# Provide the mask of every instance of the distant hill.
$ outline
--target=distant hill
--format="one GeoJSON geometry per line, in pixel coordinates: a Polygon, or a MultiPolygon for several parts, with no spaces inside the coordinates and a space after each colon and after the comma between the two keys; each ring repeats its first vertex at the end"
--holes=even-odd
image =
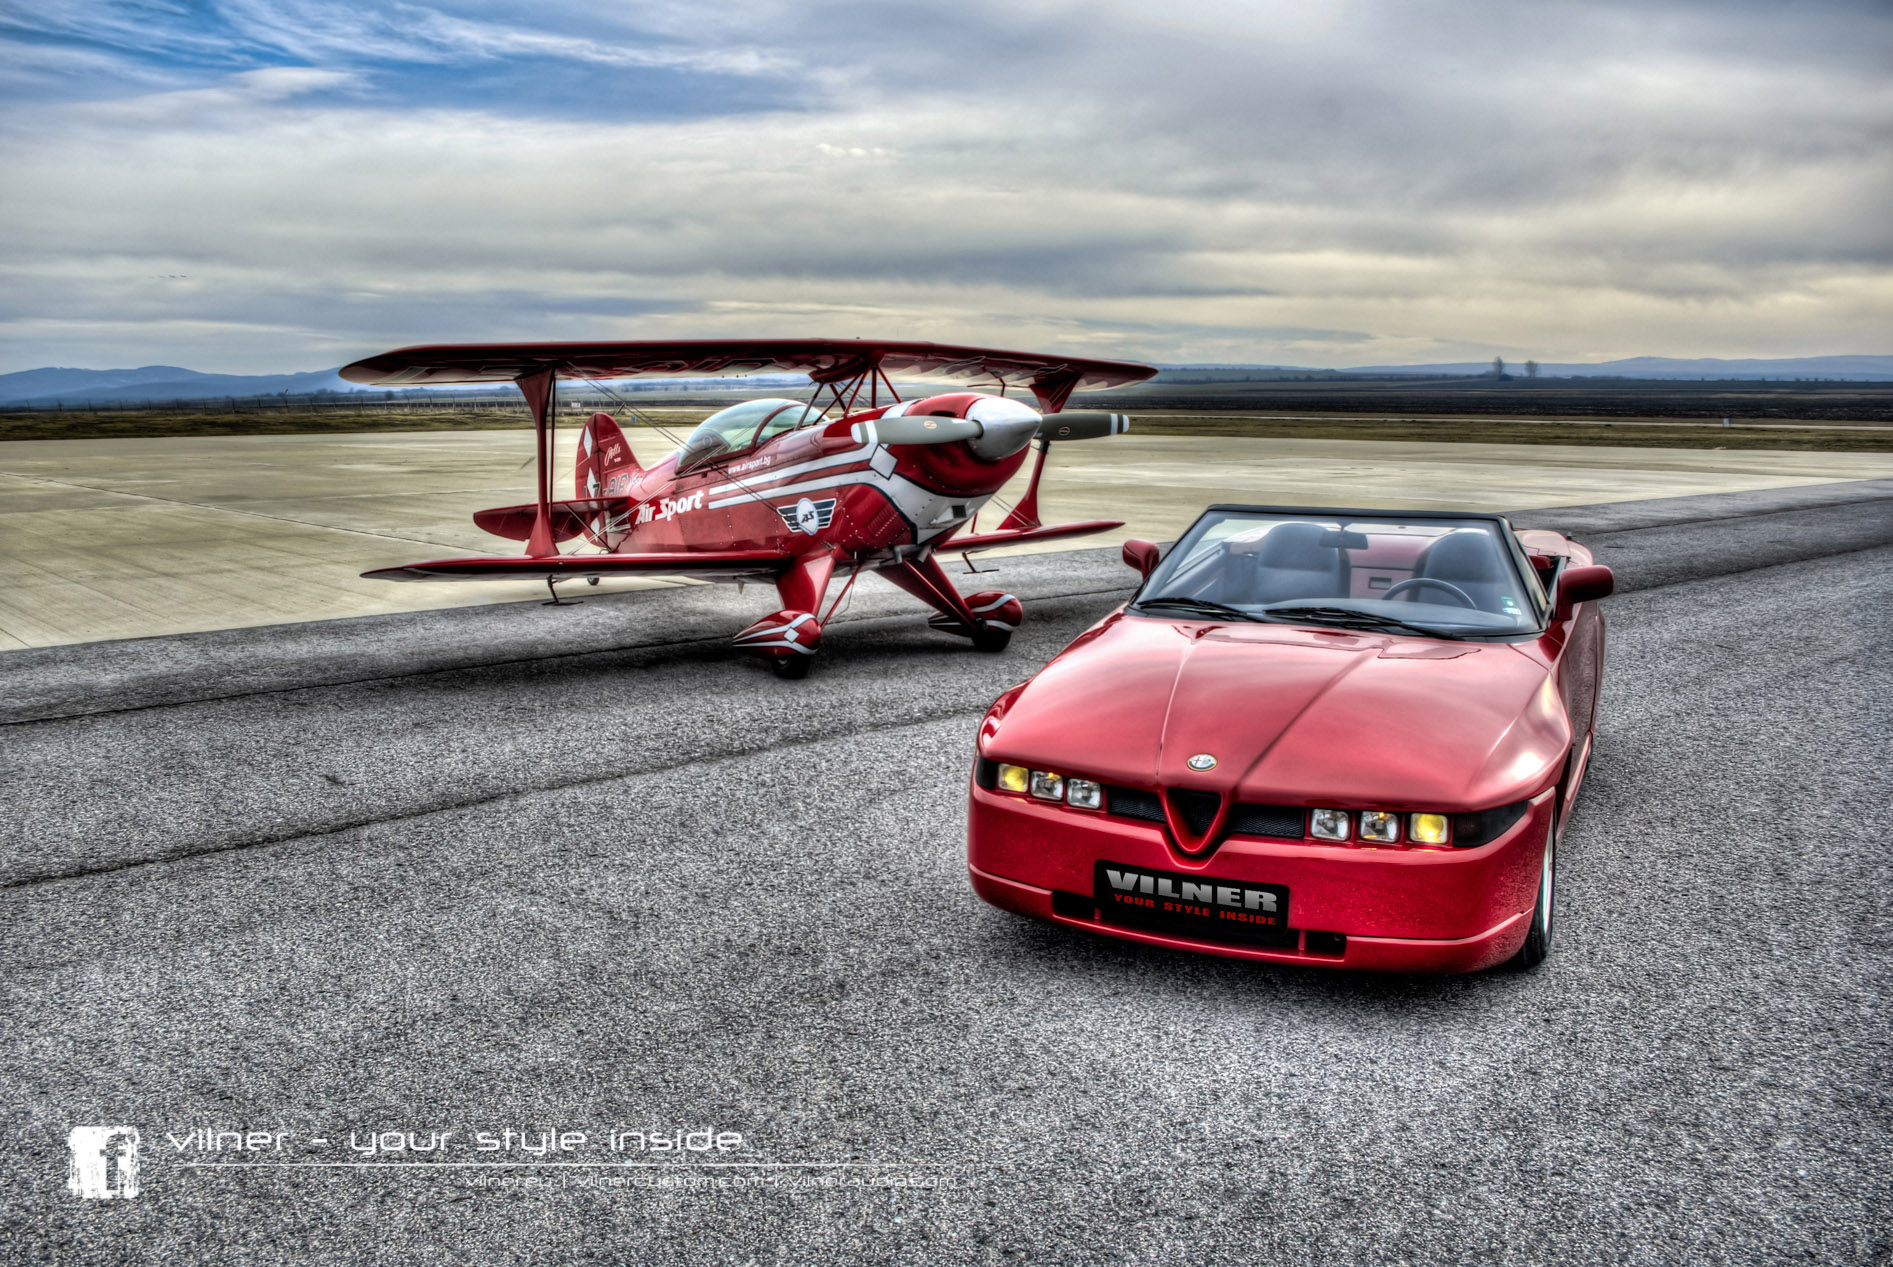
{"type": "Polygon", "coordinates": [[[31,402],[96,403],[127,401],[200,399],[224,396],[248,397],[289,393],[296,396],[325,390],[354,392],[362,389],[340,378],[335,369],[298,373],[257,376],[206,374],[175,366],[148,366],[134,369],[96,370],[51,367],[0,375],[0,405],[31,402]]]}
{"type": "MultiPolygon", "coordinates": [[[[1597,363],[1539,363],[1539,375],[1550,377],[1619,377],[1641,379],[1837,379],[1857,381],[1893,381],[1893,356],[1871,355],[1843,355],[1816,357],[1768,359],[1745,359],[1637,357],[1597,363]]],[[[1476,362],[1354,367],[1345,372],[1353,374],[1418,374],[1464,376],[1490,372],[1491,361],[1476,362]]],[[[1507,362],[1507,373],[1523,375],[1524,362],[1507,362]]]]}
{"type": "MultiPolygon", "coordinates": [[[[384,391],[343,380],[336,369],[277,375],[235,375],[207,374],[175,366],[148,366],[135,369],[99,370],[51,367],[0,375],[0,406],[78,405],[243,398],[287,394],[294,396],[324,392],[351,393],[384,391]]],[[[656,380],[633,380],[638,390],[742,390],[746,388],[781,389],[807,385],[808,377],[800,374],[751,375],[739,380],[720,378],[656,380]]],[[[400,388],[397,392],[455,392],[504,390],[506,383],[400,388]]],[[[614,390],[624,391],[631,384],[619,379],[614,390]]]]}

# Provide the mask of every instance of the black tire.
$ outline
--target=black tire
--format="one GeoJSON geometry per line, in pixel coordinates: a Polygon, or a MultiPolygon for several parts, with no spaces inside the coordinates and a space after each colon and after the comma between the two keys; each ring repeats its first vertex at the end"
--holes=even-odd
{"type": "Polygon", "coordinates": [[[985,628],[976,632],[972,638],[972,646],[979,651],[989,653],[1003,652],[1008,646],[1011,635],[1010,630],[985,628]]]}
{"type": "Polygon", "coordinates": [[[1535,968],[1546,959],[1551,947],[1555,906],[1555,852],[1557,836],[1555,811],[1547,838],[1539,888],[1526,941],[1508,964],[1515,970],[1523,971],[1535,968]]]}
{"type": "Polygon", "coordinates": [[[771,667],[776,677],[786,680],[801,680],[807,677],[813,660],[812,656],[798,654],[771,659],[771,667]]]}

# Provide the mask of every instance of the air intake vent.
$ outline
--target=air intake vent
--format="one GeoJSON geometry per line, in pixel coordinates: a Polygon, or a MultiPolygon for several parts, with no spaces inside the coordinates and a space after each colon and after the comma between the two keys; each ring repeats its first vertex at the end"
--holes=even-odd
{"type": "Polygon", "coordinates": [[[1107,813],[1115,815],[1162,823],[1166,821],[1162,804],[1158,796],[1148,791],[1107,785],[1105,792],[1107,813]]]}
{"type": "Polygon", "coordinates": [[[1232,808],[1227,830],[1231,834],[1248,835],[1300,840],[1304,835],[1305,810],[1300,807],[1239,803],[1232,808]]]}
{"type": "Polygon", "coordinates": [[[1217,793],[1183,789],[1171,789],[1168,794],[1172,804],[1185,824],[1193,835],[1200,839],[1206,836],[1213,825],[1221,804],[1221,796],[1217,793]]]}
{"type": "Polygon", "coordinates": [[[1063,891],[1053,890],[1051,897],[1051,903],[1054,914],[1069,919],[1089,921],[1094,918],[1095,901],[1092,897],[1063,891]]]}

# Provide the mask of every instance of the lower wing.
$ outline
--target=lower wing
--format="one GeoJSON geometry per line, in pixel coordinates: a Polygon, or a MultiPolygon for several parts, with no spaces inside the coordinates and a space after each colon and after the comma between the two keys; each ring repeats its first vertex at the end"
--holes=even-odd
{"type": "Polygon", "coordinates": [[[1089,535],[1122,527],[1123,521],[1082,521],[1064,524],[1013,530],[1003,530],[942,541],[935,545],[936,552],[949,554],[982,551],[1017,544],[1048,541],[1089,535]]]}
{"type": "Polygon", "coordinates": [[[365,578],[400,581],[553,580],[573,578],[629,576],[684,577],[707,580],[737,580],[777,574],[790,559],[777,551],[711,551],[654,553],[527,556],[485,556],[445,559],[365,572],[365,578]]]}

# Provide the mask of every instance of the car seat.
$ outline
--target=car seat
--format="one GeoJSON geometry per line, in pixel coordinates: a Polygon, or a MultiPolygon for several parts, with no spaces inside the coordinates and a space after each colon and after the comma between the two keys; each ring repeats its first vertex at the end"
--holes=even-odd
{"type": "Polygon", "coordinates": [[[1231,556],[1224,602],[1253,605],[1304,599],[1314,601],[1346,597],[1350,592],[1350,569],[1345,553],[1337,546],[1323,543],[1332,534],[1330,529],[1315,523],[1285,523],[1271,529],[1251,556],[1253,567],[1245,569],[1239,565],[1244,556],[1231,556]]]}
{"type": "MultiPolygon", "coordinates": [[[[1506,568],[1492,539],[1483,532],[1459,531],[1445,536],[1431,545],[1419,559],[1414,576],[1435,579],[1451,584],[1471,598],[1479,610],[1497,613],[1502,610],[1502,600],[1515,594],[1516,586],[1509,581],[1506,568]]],[[[1436,603],[1447,606],[1459,605],[1451,595],[1429,587],[1417,586],[1408,594],[1412,601],[1436,603]]]]}

